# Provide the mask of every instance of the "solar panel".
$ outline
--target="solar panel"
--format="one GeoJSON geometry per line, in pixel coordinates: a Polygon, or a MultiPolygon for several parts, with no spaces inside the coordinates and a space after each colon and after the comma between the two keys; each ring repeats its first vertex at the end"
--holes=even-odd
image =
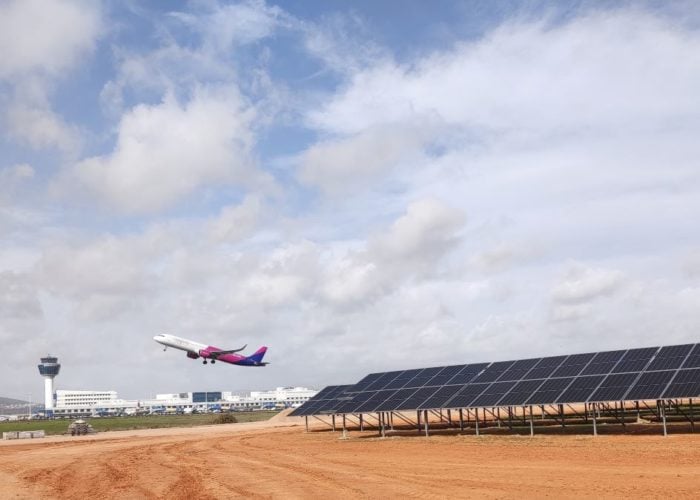
{"type": "Polygon", "coordinates": [[[694,344],[686,344],[684,345],[670,346],[662,347],[654,359],[646,369],[646,371],[663,370],[677,369],[681,367],[685,359],[692,349],[694,344]]]}
{"type": "Polygon", "coordinates": [[[639,375],[638,373],[624,373],[620,374],[611,374],[606,377],[595,392],[589,397],[588,401],[592,402],[609,401],[616,401],[621,400],[639,375]]]}
{"type": "Polygon", "coordinates": [[[365,390],[378,390],[382,389],[404,372],[400,371],[393,371],[391,372],[387,372],[383,374],[372,383],[367,386],[365,390]]]}
{"type": "Polygon", "coordinates": [[[656,353],[660,349],[657,347],[653,347],[651,348],[633,349],[628,351],[614,369],[613,373],[634,372],[642,371],[646,367],[650,360],[656,353]]]}
{"type": "Polygon", "coordinates": [[[500,376],[496,381],[508,381],[519,380],[529,372],[540,360],[540,357],[535,359],[517,360],[504,372],[500,376]]]}
{"type": "Polygon", "coordinates": [[[498,406],[517,406],[524,405],[530,396],[543,384],[544,380],[541,379],[537,380],[524,380],[519,382],[498,402],[498,406]]]}
{"type": "Polygon", "coordinates": [[[420,407],[422,403],[432,396],[437,390],[437,388],[433,387],[426,388],[424,387],[416,390],[416,392],[407,399],[397,406],[396,410],[411,410],[416,409],[420,407]]]}
{"type": "Polygon", "coordinates": [[[571,384],[553,403],[575,403],[586,402],[590,396],[600,383],[605,377],[604,375],[595,375],[593,376],[582,376],[575,378],[571,384]]]}
{"type": "Polygon", "coordinates": [[[666,370],[664,371],[656,371],[643,373],[639,379],[626,395],[624,399],[631,400],[644,400],[659,399],[662,395],[666,387],[675,374],[676,370],[666,370]]]}
{"type": "Polygon", "coordinates": [[[383,373],[373,373],[368,375],[359,381],[352,389],[356,391],[361,391],[365,389],[377,379],[383,375],[383,373]]]}
{"type": "Polygon", "coordinates": [[[505,361],[503,362],[497,362],[493,363],[487,368],[477,377],[474,380],[475,383],[490,382],[496,381],[503,373],[507,371],[514,362],[515,361],[505,361]]]}
{"type": "Polygon", "coordinates": [[[441,371],[445,367],[435,367],[431,368],[426,368],[418,375],[412,380],[412,386],[419,387],[426,386],[431,379],[441,371]]]}
{"type": "Polygon", "coordinates": [[[558,400],[558,396],[571,384],[574,379],[573,377],[568,377],[564,378],[555,378],[546,380],[524,403],[528,405],[536,404],[550,404],[558,400]]]}
{"type": "Polygon", "coordinates": [[[467,365],[451,379],[449,380],[448,384],[452,385],[455,384],[461,385],[466,384],[470,382],[482,371],[488,367],[489,363],[480,363],[474,364],[467,365]]]}
{"type": "Polygon", "coordinates": [[[561,365],[561,366],[554,371],[551,377],[561,377],[578,376],[595,355],[595,353],[586,353],[584,354],[577,354],[568,356],[566,360],[561,365]]]}
{"type": "Polygon", "coordinates": [[[505,382],[497,382],[493,383],[486,388],[483,393],[473,401],[470,406],[481,407],[488,407],[495,406],[502,397],[512,389],[517,382],[513,381],[509,381],[505,382]]]}
{"type": "Polygon", "coordinates": [[[463,386],[461,390],[450,400],[445,405],[451,408],[469,407],[474,399],[475,399],[491,384],[487,383],[474,383],[463,386]]]}
{"type": "Polygon", "coordinates": [[[456,385],[448,385],[440,388],[431,396],[424,401],[419,407],[419,409],[430,409],[443,408],[448,401],[460,390],[462,389],[462,386],[456,385]]]}
{"type": "Polygon", "coordinates": [[[408,370],[402,372],[394,379],[384,386],[385,389],[397,389],[401,388],[410,380],[415,376],[415,370],[408,370]]]}
{"type": "Polygon", "coordinates": [[[323,389],[301,406],[290,413],[290,416],[302,416],[306,415],[319,414],[329,409],[340,404],[338,398],[344,396],[346,390],[354,386],[350,385],[340,385],[338,386],[328,386],[323,389]]]}
{"type": "Polygon", "coordinates": [[[665,391],[662,398],[694,398],[700,396],[700,368],[694,368],[692,369],[684,369],[678,370],[675,377],[665,391]]]}
{"type": "Polygon", "coordinates": [[[401,403],[411,397],[418,389],[412,388],[410,389],[401,389],[390,395],[376,407],[374,411],[392,411],[401,405],[401,403]]]}
{"type": "Polygon", "coordinates": [[[372,393],[369,398],[358,406],[355,411],[357,413],[367,413],[375,411],[378,406],[389,397],[397,391],[391,390],[380,390],[372,393]]]}
{"type": "Polygon", "coordinates": [[[654,347],[498,362],[424,368],[369,374],[354,385],[328,386],[290,414],[295,416],[340,413],[360,413],[448,408],[493,407],[653,399],[688,398],[700,397],[700,343],[674,346],[654,347]]]}
{"type": "Polygon", "coordinates": [[[523,378],[526,380],[547,378],[552,375],[554,371],[558,368],[567,357],[564,355],[560,356],[542,358],[523,378]]]}
{"type": "Polygon", "coordinates": [[[620,350],[616,351],[599,352],[585,368],[581,373],[581,375],[587,375],[606,374],[610,373],[626,352],[625,350],[620,350]]]}
{"type": "Polygon", "coordinates": [[[447,366],[426,383],[426,386],[441,386],[445,385],[458,373],[467,365],[455,365],[453,366],[447,366]]]}
{"type": "Polygon", "coordinates": [[[700,344],[696,344],[688,357],[685,362],[682,366],[682,368],[695,368],[700,367],[700,344]]]}

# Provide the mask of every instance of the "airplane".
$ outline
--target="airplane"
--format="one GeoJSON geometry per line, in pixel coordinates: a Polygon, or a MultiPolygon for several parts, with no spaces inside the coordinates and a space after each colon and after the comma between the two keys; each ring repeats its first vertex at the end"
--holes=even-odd
{"type": "Polygon", "coordinates": [[[203,358],[203,364],[207,364],[209,359],[213,365],[217,360],[219,361],[242,366],[265,366],[270,363],[262,362],[263,357],[267,351],[267,347],[263,346],[250,356],[236,354],[244,349],[248,346],[246,345],[239,349],[225,350],[168,334],[160,334],[153,337],[155,341],[164,346],[164,351],[171,347],[186,351],[187,358],[194,359],[203,358]]]}

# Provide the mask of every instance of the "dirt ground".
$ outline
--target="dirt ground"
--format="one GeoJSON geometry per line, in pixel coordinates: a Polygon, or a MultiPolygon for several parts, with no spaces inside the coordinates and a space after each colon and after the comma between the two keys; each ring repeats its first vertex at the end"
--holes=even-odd
{"type": "Polygon", "coordinates": [[[125,499],[158,498],[179,499],[202,498],[377,498],[400,497],[441,498],[586,497],[700,498],[700,435],[640,436],[490,436],[456,435],[377,438],[375,432],[351,432],[345,441],[339,432],[306,432],[297,420],[287,417],[262,422],[193,428],[114,432],[82,437],[57,437],[34,441],[0,441],[0,498],[116,498],[125,499]]]}

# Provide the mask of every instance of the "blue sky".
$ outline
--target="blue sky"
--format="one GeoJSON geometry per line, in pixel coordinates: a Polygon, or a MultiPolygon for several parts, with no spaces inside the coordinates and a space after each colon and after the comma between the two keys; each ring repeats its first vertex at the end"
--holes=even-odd
{"type": "Polygon", "coordinates": [[[128,398],[184,390],[231,390],[353,382],[369,371],[694,341],[700,324],[700,239],[695,226],[699,214],[700,47],[699,10],[693,2],[383,2],[92,2],[0,1],[0,280],[0,341],[15,352],[0,368],[0,395],[20,397],[40,392],[34,361],[49,351],[66,364],[57,384],[66,389],[115,389],[128,398]],[[161,331],[223,346],[267,344],[272,365],[261,371],[204,366],[158,348],[151,336],[161,331]]]}

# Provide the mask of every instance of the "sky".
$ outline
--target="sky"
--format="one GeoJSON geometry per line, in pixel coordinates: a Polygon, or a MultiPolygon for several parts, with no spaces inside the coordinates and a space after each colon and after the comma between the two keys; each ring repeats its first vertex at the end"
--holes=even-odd
{"type": "Polygon", "coordinates": [[[46,352],[58,356],[63,368],[55,383],[58,389],[115,390],[125,399],[196,390],[244,390],[354,383],[369,372],[700,341],[700,7],[694,2],[381,1],[309,1],[301,2],[0,0],[0,346],[0,396],[40,400],[43,388],[36,365],[46,352]],[[164,353],[151,337],[164,332],[224,348],[269,346],[265,369],[201,364],[172,349],[164,353]]]}

